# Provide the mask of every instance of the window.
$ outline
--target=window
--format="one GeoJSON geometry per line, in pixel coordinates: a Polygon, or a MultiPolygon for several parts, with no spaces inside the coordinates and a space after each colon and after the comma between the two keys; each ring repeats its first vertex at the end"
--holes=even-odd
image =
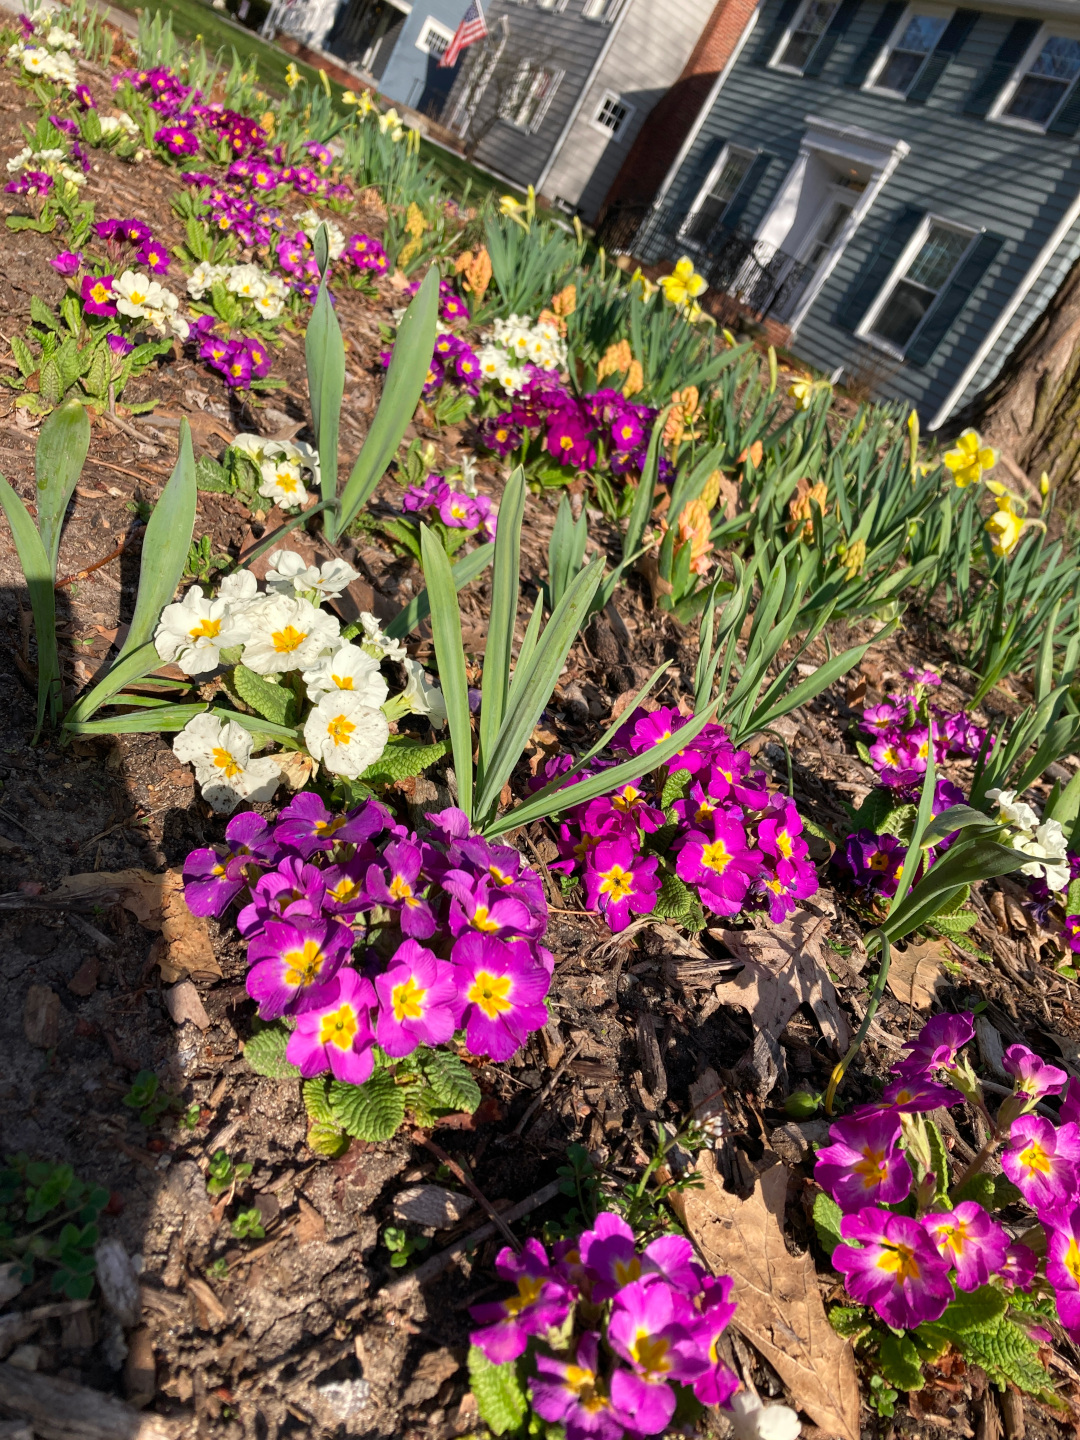
{"type": "Polygon", "coordinates": [[[550,70],[526,58],[520,63],[513,85],[501,111],[502,118],[531,133],[538,131],[564,74],[563,70],[550,70]]]}
{"type": "Polygon", "coordinates": [[[618,139],[624,131],[630,118],[634,112],[634,107],[614,93],[609,91],[604,94],[593,121],[593,126],[612,138],[618,139]]]}
{"type": "Polygon", "coordinates": [[[584,0],[582,14],[584,18],[597,20],[608,21],[612,20],[619,5],[619,0],[584,0]]]}
{"type": "Polygon", "coordinates": [[[865,332],[901,353],[905,351],[932,305],[948,282],[971,244],[972,232],[945,225],[935,220],[929,220],[897,267],[897,271],[886,286],[884,300],[873,308],[863,328],[865,332]]]}
{"type": "Polygon", "coordinates": [[[854,199],[833,200],[814,236],[804,261],[808,268],[815,270],[832,248],[849,218],[854,204],[854,199]]]}
{"type": "Polygon", "coordinates": [[[1043,33],[1026,59],[1026,69],[1010,92],[1006,91],[1007,98],[1000,112],[1001,116],[1020,121],[1045,129],[1055,115],[1080,74],[1080,39],[1043,33]]]}
{"type": "Polygon", "coordinates": [[[727,147],[723,153],[719,163],[703,190],[686,222],[683,233],[686,238],[704,244],[720,221],[746,176],[753,158],[752,153],[727,147]]]}
{"type": "Polygon", "coordinates": [[[772,63],[801,72],[808,62],[821,37],[829,25],[838,6],[839,0],[806,0],[791,28],[786,34],[772,63]]]}
{"type": "Polygon", "coordinates": [[[417,50],[439,59],[446,51],[453,38],[453,31],[429,15],[425,20],[415,44],[417,50]]]}
{"type": "Polygon", "coordinates": [[[908,17],[900,33],[870,76],[867,88],[905,97],[947,28],[949,16],[945,14],[915,12],[908,17]]]}

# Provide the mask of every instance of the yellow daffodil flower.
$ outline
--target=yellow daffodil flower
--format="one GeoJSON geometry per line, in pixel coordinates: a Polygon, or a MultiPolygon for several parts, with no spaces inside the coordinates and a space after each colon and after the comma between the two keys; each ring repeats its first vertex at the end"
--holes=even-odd
{"type": "Polygon", "coordinates": [[[794,381],[789,387],[787,393],[789,397],[795,400],[798,409],[803,410],[809,409],[812,400],[813,390],[813,382],[805,376],[794,381]]]}
{"type": "Polygon", "coordinates": [[[660,279],[659,284],[667,300],[677,307],[689,309],[692,302],[708,288],[705,279],[694,271],[692,260],[684,256],[677,262],[672,273],[660,279]]]}
{"type": "Polygon", "coordinates": [[[301,77],[300,73],[295,63],[290,62],[287,67],[285,73],[285,80],[290,91],[295,88],[300,81],[301,77]]]}
{"type": "Polygon", "coordinates": [[[630,288],[633,292],[636,286],[637,295],[644,301],[648,301],[658,290],[658,286],[646,278],[638,266],[630,278],[630,288]]]}
{"type": "Polygon", "coordinates": [[[984,529],[991,538],[991,547],[994,555],[1003,558],[1008,557],[1016,547],[1024,528],[1024,517],[1016,511],[1014,497],[1007,494],[998,499],[998,509],[985,523],[984,529]]]}
{"type": "Polygon", "coordinates": [[[955,447],[944,454],[943,461],[952,474],[958,488],[964,488],[979,481],[984,473],[993,469],[999,461],[998,452],[991,447],[983,445],[978,433],[970,427],[959,436],[955,447]]]}

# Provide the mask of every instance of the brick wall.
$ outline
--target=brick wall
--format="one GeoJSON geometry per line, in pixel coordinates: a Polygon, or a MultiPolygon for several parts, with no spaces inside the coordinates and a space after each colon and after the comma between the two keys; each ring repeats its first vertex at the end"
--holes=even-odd
{"type": "Polygon", "coordinates": [[[626,158],[600,212],[600,220],[613,205],[651,204],[656,194],[719,74],[725,66],[756,7],[757,0],[718,0],[680,76],[649,114],[626,158]]]}

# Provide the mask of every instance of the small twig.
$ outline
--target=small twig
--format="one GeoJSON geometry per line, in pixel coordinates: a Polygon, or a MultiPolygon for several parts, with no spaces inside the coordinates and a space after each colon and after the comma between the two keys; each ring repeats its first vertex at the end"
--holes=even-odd
{"type": "MultiPolygon", "coordinates": [[[[22,830],[38,844],[43,843],[36,834],[15,817],[5,810],[0,810],[0,816],[12,822],[22,830]]],[[[0,900],[10,897],[0,896],[0,900]]]]}
{"type": "Polygon", "coordinates": [[[574,1045],[563,1058],[535,1098],[526,1109],[509,1139],[520,1137],[526,1125],[534,1113],[550,1096],[556,1085],[583,1047],[584,1040],[574,1045]]]}
{"type": "Polygon", "coordinates": [[[65,917],[69,925],[95,944],[98,949],[108,954],[116,952],[118,947],[113,940],[83,918],[69,911],[65,917]]]}
{"type": "MultiPolygon", "coordinates": [[[[426,1283],[447,1269],[462,1255],[478,1246],[496,1233],[497,1225],[489,1222],[419,1266],[413,1271],[379,1292],[375,1298],[392,1303],[413,1289],[426,1283]]],[[[548,1202],[560,1193],[562,1181],[555,1180],[504,1213],[501,1218],[506,1223],[516,1221],[548,1202]]]]}
{"type": "Polygon", "coordinates": [[[448,1167],[467,1188],[516,1251],[520,1251],[521,1243],[513,1233],[503,1218],[494,1208],[463,1166],[454,1160],[435,1142],[428,1136],[419,1137],[422,1144],[432,1152],[442,1163],[448,1167]]]}
{"type": "Polygon", "coordinates": [[[140,527],[124,538],[116,548],[102,559],[81,570],[63,578],[55,582],[54,589],[58,590],[76,582],[84,581],[91,574],[124,554],[130,545],[137,539],[141,539],[144,527],[140,527]]]}

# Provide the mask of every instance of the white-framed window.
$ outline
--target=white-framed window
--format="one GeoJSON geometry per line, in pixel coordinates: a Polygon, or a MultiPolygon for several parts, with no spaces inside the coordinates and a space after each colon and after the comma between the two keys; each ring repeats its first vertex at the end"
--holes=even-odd
{"type": "Polygon", "coordinates": [[[839,4],[839,0],[804,0],[771,59],[772,66],[802,73],[818,43],[831,22],[839,4]]]}
{"type": "Polygon", "coordinates": [[[1080,30],[1069,33],[1062,26],[1043,26],[990,113],[995,120],[1043,132],[1057,114],[1080,74],[1080,30]]]}
{"type": "Polygon", "coordinates": [[[622,0],[585,0],[581,11],[583,18],[608,22],[613,20],[622,0]]]}
{"type": "Polygon", "coordinates": [[[727,145],[724,149],[693,204],[682,229],[683,238],[700,244],[706,242],[710,234],[722,220],[724,214],[743,182],[754,158],[754,152],[727,145]]]}
{"type": "Polygon", "coordinates": [[[904,355],[938,297],[948,284],[976,238],[976,231],[928,215],[909,243],[879,295],[859,327],[858,333],[900,357],[904,355]]]}
{"type": "Polygon", "coordinates": [[[514,125],[531,133],[538,131],[565,72],[560,69],[550,69],[530,59],[523,59],[520,63],[509,93],[501,109],[502,118],[514,125]]]}
{"type": "Polygon", "coordinates": [[[592,122],[594,127],[609,138],[618,139],[623,135],[636,108],[614,92],[606,91],[602,97],[592,122]]]}
{"type": "Polygon", "coordinates": [[[918,4],[909,7],[894,30],[886,46],[868,75],[865,89],[901,98],[906,97],[944,33],[952,16],[952,10],[938,6],[918,4]]]}
{"type": "Polygon", "coordinates": [[[427,55],[439,58],[446,52],[453,38],[454,31],[430,15],[425,19],[415,43],[416,48],[427,55]]]}

